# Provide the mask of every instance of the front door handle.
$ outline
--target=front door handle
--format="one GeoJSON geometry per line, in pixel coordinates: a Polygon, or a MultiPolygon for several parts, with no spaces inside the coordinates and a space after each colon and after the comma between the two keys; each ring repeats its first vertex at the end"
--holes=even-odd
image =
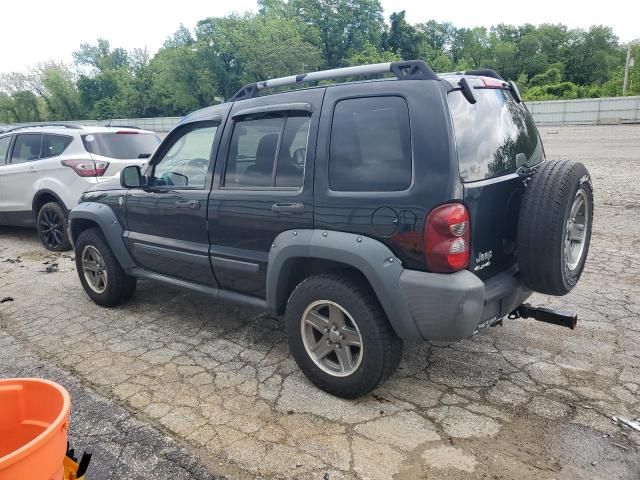
{"type": "Polygon", "coordinates": [[[178,208],[182,208],[199,209],[200,207],[200,202],[196,200],[177,200],[174,205],[178,208]]]}
{"type": "Polygon", "coordinates": [[[305,209],[305,208],[303,203],[276,203],[272,205],[272,210],[274,213],[291,214],[303,214],[305,209]]]}

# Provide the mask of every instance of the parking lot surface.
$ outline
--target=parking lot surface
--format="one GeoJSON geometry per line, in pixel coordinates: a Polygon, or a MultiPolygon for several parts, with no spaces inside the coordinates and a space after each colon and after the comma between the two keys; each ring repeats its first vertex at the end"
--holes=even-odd
{"type": "MultiPolygon", "coordinates": [[[[230,478],[403,479],[407,478],[574,479],[640,479],[640,432],[618,426],[611,417],[640,418],[640,212],[640,126],[601,126],[597,127],[546,127],[541,130],[548,158],[581,160],[591,172],[595,191],[595,221],[588,265],[577,288],[564,298],[535,295],[530,303],[575,310],[580,316],[575,332],[529,320],[512,320],[455,345],[408,344],[398,373],[373,393],[356,401],[339,400],[316,389],[301,375],[289,354],[281,321],[253,311],[156,284],[141,282],[132,301],[113,310],[94,306],[81,288],[71,255],[45,252],[31,230],[0,228],[0,296],[14,298],[0,305],[0,376],[49,375],[73,388],[72,436],[81,446],[98,448],[111,464],[132,468],[130,478],[204,478],[223,474],[230,478]],[[113,414],[113,426],[106,426],[108,415],[83,415],[85,395],[113,414]],[[132,421],[154,441],[120,426],[132,421]],[[46,266],[57,262],[58,270],[46,274],[46,266]]],[[[106,469],[102,455],[95,455],[96,468],[106,469]]]]}

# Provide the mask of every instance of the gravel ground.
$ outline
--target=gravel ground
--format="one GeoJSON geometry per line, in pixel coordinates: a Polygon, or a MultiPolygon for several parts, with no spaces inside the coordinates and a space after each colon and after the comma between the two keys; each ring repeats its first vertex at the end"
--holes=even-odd
{"type": "Polygon", "coordinates": [[[209,298],[142,281],[131,303],[114,309],[101,309],[89,301],[78,282],[71,256],[45,253],[32,230],[0,228],[0,297],[11,296],[15,300],[0,304],[0,376],[38,375],[62,382],[73,394],[71,439],[79,449],[93,447],[95,454],[90,478],[203,478],[223,474],[230,478],[403,479],[407,478],[498,479],[638,479],[640,475],[640,433],[615,425],[611,416],[640,417],[640,225],[632,220],[640,214],[640,126],[548,127],[541,129],[548,157],[583,161],[594,177],[596,214],[589,262],[579,286],[563,299],[535,295],[532,303],[574,309],[580,316],[575,332],[529,320],[511,321],[454,345],[408,344],[399,372],[372,394],[356,401],[343,401],[320,392],[302,377],[288,352],[281,322],[252,310],[211,302],[209,298]],[[58,272],[43,273],[46,261],[59,263],[58,272]]]}

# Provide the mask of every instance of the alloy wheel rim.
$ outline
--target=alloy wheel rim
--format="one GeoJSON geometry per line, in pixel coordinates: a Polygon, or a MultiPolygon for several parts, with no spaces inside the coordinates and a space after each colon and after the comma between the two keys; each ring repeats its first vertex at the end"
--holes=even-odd
{"type": "Polygon", "coordinates": [[[334,302],[326,300],[319,300],[310,304],[303,313],[301,320],[301,333],[305,350],[314,363],[324,372],[336,377],[346,377],[354,373],[361,365],[363,354],[363,342],[358,326],[351,315],[341,306],[334,302]]]}
{"type": "Polygon", "coordinates": [[[50,248],[55,248],[63,244],[64,236],[62,220],[58,214],[51,210],[44,210],[39,221],[39,228],[41,236],[44,241],[46,246],[50,248]]]}
{"type": "Polygon", "coordinates": [[[107,287],[107,273],[105,263],[103,258],[99,251],[92,245],[88,245],[84,247],[81,258],[82,268],[85,279],[92,290],[97,293],[103,293],[107,287]]]}
{"type": "Polygon", "coordinates": [[[585,190],[581,188],[577,192],[574,198],[569,217],[566,222],[565,229],[564,256],[566,268],[571,272],[575,271],[578,267],[582,259],[586,244],[587,232],[590,219],[589,216],[589,201],[585,190]]]}

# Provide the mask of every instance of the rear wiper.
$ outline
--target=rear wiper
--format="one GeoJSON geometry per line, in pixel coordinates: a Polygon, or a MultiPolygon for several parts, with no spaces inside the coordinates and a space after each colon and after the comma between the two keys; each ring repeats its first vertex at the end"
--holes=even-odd
{"type": "Polygon", "coordinates": [[[142,153],[138,155],[139,160],[140,159],[145,159],[150,157],[151,155],[151,153],[142,153]]]}

